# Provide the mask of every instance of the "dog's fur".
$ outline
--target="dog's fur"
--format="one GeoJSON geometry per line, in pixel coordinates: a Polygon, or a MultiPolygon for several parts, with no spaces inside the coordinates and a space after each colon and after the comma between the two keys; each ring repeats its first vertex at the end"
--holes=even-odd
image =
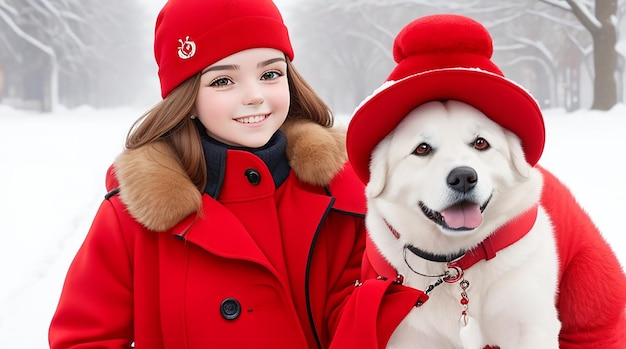
{"type": "MultiPolygon", "coordinates": [[[[423,290],[434,284],[446,270],[446,263],[427,261],[405,249],[410,245],[433,254],[449,256],[471,249],[511,219],[521,214],[539,202],[542,186],[541,173],[527,163],[518,137],[489,119],[477,109],[459,101],[428,102],[412,111],[379,143],[373,152],[370,165],[371,177],[366,189],[368,204],[367,226],[373,241],[381,253],[404,278],[404,285],[423,290]],[[476,203],[475,207],[482,206],[482,223],[476,214],[467,228],[460,227],[458,217],[452,227],[432,219],[424,212],[442,212],[459,201],[476,203]],[[447,180],[452,170],[459,167],[472,168],[477,175],[476,186],[464,193],[453,189],[447,180]],[[480,142],[484,139],[490,145],[486,150],[480,142]],[[388,224],[398,233],[399,237],[394,236],[388,224]]],[[[504,348],[558,348],[559,321],[555,305],[558,259],[550,220],[540,206],[537,220],[528,234],[514,244],[498,252],[494,259],[479,262],[464,272],[464,279],[471,283],[467,290],[470,324],[461,326],[461,289],[458,283],[440,283],[429,292],[429,299],[420,307],[414,307],[393,334],[388,344],[388,348],[482,348],[488,344],[504,348]]]]}

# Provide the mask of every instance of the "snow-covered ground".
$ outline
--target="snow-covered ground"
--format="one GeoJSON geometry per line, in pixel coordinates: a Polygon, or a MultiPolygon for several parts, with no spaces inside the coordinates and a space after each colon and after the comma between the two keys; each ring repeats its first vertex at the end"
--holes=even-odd
{"type": "MultiPolygon", "coordinates": [[[[0,226],[0,348],[47,348],[47,328],[58,299],[66,270],[89,228],[94,214],[105,193],[104,182],[105,171],[118,153],[122,150],[125,136],[132,123],[144,111],[130,108],[103,110],[80,108],[76,110],[59,110],[52,114],[41,114],[14,110],[0,105],[0,226]]],[[[568,184],[583,206],[589,213],[613,247],[623,266],[626,265],[626,236],[623,232],[622,211],[626,206],[626,178],[624,170],[626,163],[626,105],[619,105],[609,112],[579,111],[568,114],[561,110],[546,110],[547,144],[541,164],[556,174],[568,184]]]]}

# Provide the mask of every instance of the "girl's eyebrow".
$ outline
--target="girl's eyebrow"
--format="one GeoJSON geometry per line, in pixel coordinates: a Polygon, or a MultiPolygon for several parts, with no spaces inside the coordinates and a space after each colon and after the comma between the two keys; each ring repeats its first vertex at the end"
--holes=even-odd
{"type": "MultiPolygon", "coordinates": [[[[203,70],[202,71],[202,75],[203,74],[210,71],[223,70],[236,70],[240,69],[240,65],[215,65],[217,66],[212,66],[208,67],[203,70]]],[[[264,61],[261,62],[257,64],[257,68],[259,68],[272,64],[276,62],[286,62],[285,58],[283,57],[277,57],[279,58],[274,58],[264,61]]]]}
{"type": "Polygon", "coordinates": [[[284,57],[279,57],[271,59],[259,63],[258,65],[257,63],[257,68],[260,68],[271,64],[277,62],[286,62],[286,61],[284,57]]]}
{"type": "Polygon", "coordinates": [[[212,66],[208,67],[203,70],[202,69],[202,74],[203,74],[210,71],[223,70],[238,70],[240,66],[236,65],[215,65],[217,66],[212,66]]]}

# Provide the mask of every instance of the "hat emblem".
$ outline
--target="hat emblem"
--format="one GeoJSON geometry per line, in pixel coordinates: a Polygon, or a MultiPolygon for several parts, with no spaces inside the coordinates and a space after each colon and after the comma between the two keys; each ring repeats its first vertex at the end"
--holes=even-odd
{"type": "Polygon", "coordinates": [[[181,44],[178,48],[178,56],[182,59],[188,59],[194,56],[196,51],[196,45],[194,41],[190,41],[188,36],[186,36],[185,40],[179,39],[178,38],[178,42],[181,44]]]}

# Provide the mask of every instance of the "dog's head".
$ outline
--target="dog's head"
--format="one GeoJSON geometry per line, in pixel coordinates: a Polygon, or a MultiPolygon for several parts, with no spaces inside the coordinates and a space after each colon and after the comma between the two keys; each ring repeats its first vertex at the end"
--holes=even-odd
{"type": "Polygon", "coordinates": [[[433,252],[447,252],[451,249],[461,250],[479,242],[504,223],[524,210],[538,199],[540,186],[531,185],[533,169],[525,160],[519,138],[490,119],[474,107],[459,101],[429,102],[414,109],[377,145],[372,154],[370,166],[370,180],[366,188],[369,215],[367,224],[376,225],[369,230],[378,231],[388,224],[396,230],[405,244],[412,244],[416,241],[433,252]]]}

